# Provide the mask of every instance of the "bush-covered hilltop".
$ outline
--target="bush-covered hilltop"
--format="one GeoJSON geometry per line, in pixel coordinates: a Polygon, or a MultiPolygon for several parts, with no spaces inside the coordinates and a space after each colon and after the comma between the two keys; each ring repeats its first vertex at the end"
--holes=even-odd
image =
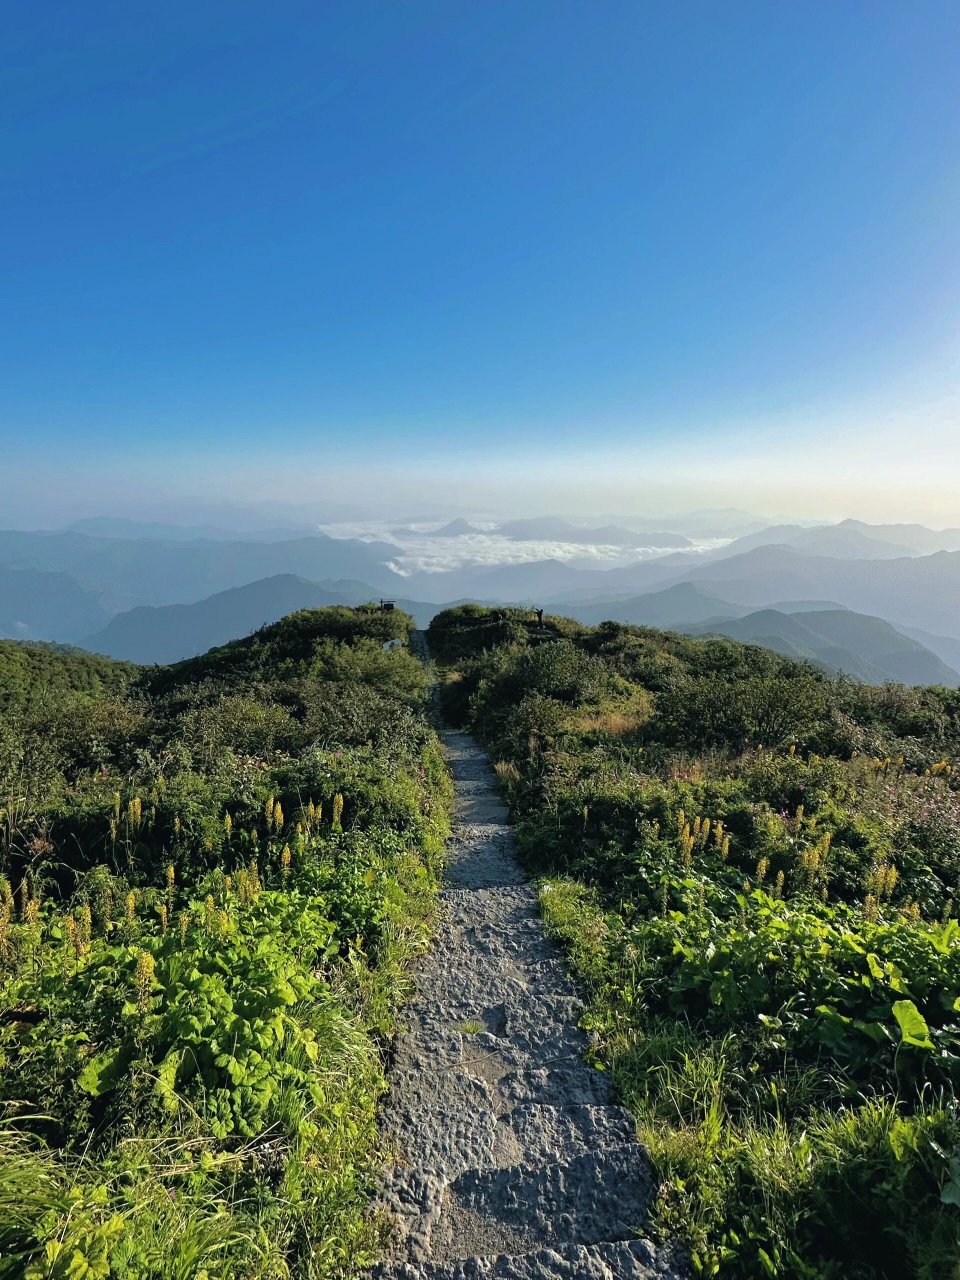
{"type": "Polygon", "coordinates": [[[542,876],[545,916],[592,992],[589,1020],[599,1062],[610,1067],[653,1155],[661,1180],[654,1230],[688,1241],[696,1272],[703,1276],[928,1280],[960,1276],[960,932],[956,918],[960,892],[960,695],[955,690],[856,685],[763,650],[720,639],[699,640],[609,623],[590,629],[557,617],[538,625],[520,611],[465,606],[439,614],[429,630],[433,655],[446,666],[444,693],[449,716],[470,726],[486,744],[514,813],[523,854],[542,876]]]}
{"type": "Polygon", "coordinates": [[[427,939],[449,809],[448,778],[424,711],[425,671],[403,645],[412,624],[400,611],[334,608],[297,613],[252,636],[175,667],[146,669],[13,646],[0,652],[0,980],[0,1277],[61,1278],[325,1277],[365,1261],[375,1248],[366,1208],[376,1153],[375,1103],[384,1086],[383,1052],[411,959],[427,939]]]}
{"type": "Polygon", "coordinates": [[[136,666],[66,646],[44,643],[25,643],[0,638],[0,715],[44,704],[51,705],[66,696],[77,694],[103,695],[123,692],[137,674],[136,666]]]}

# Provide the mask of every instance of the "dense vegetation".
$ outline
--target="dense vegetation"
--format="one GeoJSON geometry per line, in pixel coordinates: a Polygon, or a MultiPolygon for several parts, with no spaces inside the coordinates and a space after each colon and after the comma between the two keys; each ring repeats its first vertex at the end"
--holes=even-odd
{"type": "Polygon", "coordinates": [[[610,623],[591,629],[554,617],[537,626],[521,612],[465,606],[440,613],[429,630],[432,652],[447,668],[444,695],[450,716],[473,727],[490,751],[516,820],[523,854],[541,875],[544,915],[593,993],[588,1019],[599,1063],[610,1068],[660,1172],[653,1230],[686,1241],[701,1276],[932,1280],[960,1276],[960,945],[960,781],[951,763],[960,751],[960,695],[954,690],[855,685],[764,650],[721,639],[698,640],[610,623]]]}
{"type": "Polygon", "coordinates": [[[0,638],[0,713],[7,714],[27,708],[48,705],[74,695],[101,695],[122,693],[134,678],[137,668],[131,664],[117,661],[67,646],[44,643],[22,643],[0,638]]]}
{"type": "Polygon", "coordinates": [[[366,1210],[376,1153],[375,1103],[384,1086],[383,1049],[413,956],[427,938],[449,805],[448,784],[435,736],[424,717],[425,671],[403,645],[412,621],[400,612],[338,608],[297,613],[253,636],[174,667],[141,670],[46,649],[5,647],[0,655],[0,857],[0,1276],[46,1278],[324,1277],[364,1261],[375,1245],[366,1210]]]}

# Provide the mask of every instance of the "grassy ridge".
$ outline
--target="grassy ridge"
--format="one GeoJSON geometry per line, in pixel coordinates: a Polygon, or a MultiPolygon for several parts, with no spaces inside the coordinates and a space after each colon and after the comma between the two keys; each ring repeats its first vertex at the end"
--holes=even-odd
{"type": "Polygon", "coordinates": [[[384,649],[385,641],[406,638],[412,621],[399,612],[335,609],[304,612],[187,664],[148,670],[88,693],[58,719],[57,708],[28,698],[6,721],[0,763],[3,874],[0,885],[0,1277],[318,1277],[345,1274],[370,1257],[376,1241],[366,1208],[377,1152],[375,1106],[384,1085],[384,1045],[408,982],[409,963],[428,936],[449,809],[449,782],[423,708],[426,676],[405,648],[384,649]]]}
{"type": "Polygon", "coordinates": [[[960,749],[960,699],[953,690],[858,686],[763,650],[717,639],[700,641],[611,623],[590,630],[560,618],[535,626],[526,614],[466,607],[438,615],[429,632],[433,653],[448,666],[445,694],[450,715],[472,726],[488,747],[514,814],[524,856],[543,877],[544,915],[593,993],[588,1020],[599,1061],[611,1069],[660,1171],[653,1229],[686,1240],[698,1275],[937,1279],[960,1275],[960,1013],[960,929],[954,916],[960,880],[960,796],[952,762],[960,749]]]}

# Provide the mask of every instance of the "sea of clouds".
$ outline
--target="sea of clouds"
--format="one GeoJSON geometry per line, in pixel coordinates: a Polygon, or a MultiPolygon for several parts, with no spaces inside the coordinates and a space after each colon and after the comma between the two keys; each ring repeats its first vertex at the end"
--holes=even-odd
{"type": "MultiPolygon", "coordinates": [[[[605,569],[620,567],[672,553],[677,549],[652,546],[640,548],[549,540],[533,541],[515,540],[487,531],[452,537],[434,537],[430,531],[443,526],[433,523],[403,527],[358,523],[323,525],[321,531],[330,536],[392,543],[397,549],[397,554],[388,562],[394,571],[404,576],[420,573],[437,573],[466,568],[488,568],[555,559],[578,567],[605,569]]],[[[704,553],[726,543],[726,538],[703,541],[688,549],[690,553],[704,553]]],[[[485,522],[475,521],[478,528],[485,522]]]]}

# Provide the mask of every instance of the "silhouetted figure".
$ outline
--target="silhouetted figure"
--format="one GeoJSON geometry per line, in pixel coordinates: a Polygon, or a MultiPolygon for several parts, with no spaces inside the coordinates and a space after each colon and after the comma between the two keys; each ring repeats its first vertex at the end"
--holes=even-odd
{"type": "Polygon", "coordinates": [[[543,623],[544,610],[542,608],[538,608],[534,611],[536,612],[537,620],[538,627],[542,627],[543,623]]]}

